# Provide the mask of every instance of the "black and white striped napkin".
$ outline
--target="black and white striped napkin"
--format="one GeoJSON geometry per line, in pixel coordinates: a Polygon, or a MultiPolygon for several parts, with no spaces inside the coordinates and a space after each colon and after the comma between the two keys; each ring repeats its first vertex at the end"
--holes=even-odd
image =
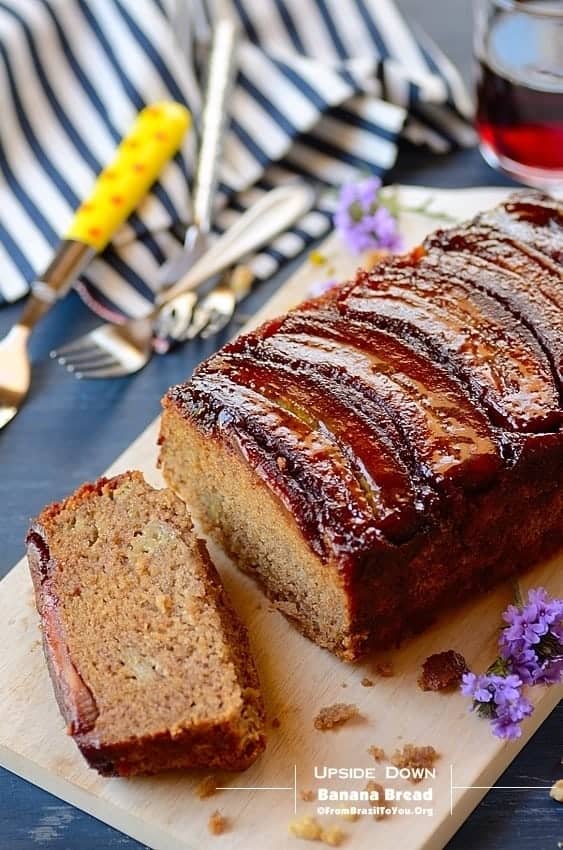
{"type": "MultiPolygon", "coordinates": [[[[442,152],[475,141],[470,123],[471,103],[457,70],[427,37],[409,27],[392,0],[221,0],[221,7],[239,19],[245,37],[239,52],[240,72],[231,102],[232,120],[226,139],[217,221],[221,231],[264,190],[299,176],[333,188],[368,173],[382,175],[394,164],[399,136],[442,152]]],[[[168,97],[185,103],[197,117],[201,102],[200,78],[213,17],[220,0],[0,0],[0,300],[12,301],[22,296],[45,265],[72,215],[138,110],[150,102],[168,97]]],[[[92,263],[78,288],[91,307],[108,319],[143,315],[153,302],[159,265],[181,246],[181,225],[189,221],[189,187],[194,162],[194,137],[191,133],[183,149],[107,251],[92,263]]],[[[326,193],[320,206],[253,259],[254,272],[263,279],[331,228],[331,204],[326,193]]]]}

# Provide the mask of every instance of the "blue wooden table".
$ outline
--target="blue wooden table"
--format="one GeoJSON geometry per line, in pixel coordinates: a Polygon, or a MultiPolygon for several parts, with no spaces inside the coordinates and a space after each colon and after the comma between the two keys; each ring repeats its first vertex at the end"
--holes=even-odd
{"type": "MultiPolygon", "coordinates": [[[[185,378],[198,363],[234,332],[233,326],[214,341],[193,343],[162,358],[154,358],[145,370],[129,379],[95,382],[77,382],[47,357],[50,350],[94,326],[97,321],[73,294],[47,318],[33,337],[34,381],[28,402],[13,424],[0,435],[0,576],[21,557],[28,519],[46,503],[65,495],[84,480],[97,477],[158,413],[160,398],[169,385],[185,378]]],[[[560,704],[497,783],[516,790],[491,790],[448,846],[448,850],[556,850],[563,837],[563,807],[548,798],[546,790],[518,790],[523,787],[548,786],[563,775],[563,708],[560,704]]],[[[101,850],[132,850],[143,846],[7,772],[0,769],[0,850],[101,850]]],[[[487,168],[476,151],[458,152],[443,158],[404,148],[390,179],[406,183],[441,186],[509,185],[507,181],[487,168]]],[[[401,0],[400,5],[422,23],[469,75],[470,53],[470,20],[467,0],[434,0],[425,4],[415,0],[401,0]]],[[[290,267],[256,292],[243,308],[250,313],[259,307],[291,271],[290,267]]],[[[0,336],[6,331],[18,315],[19,306],[0,309],[0,336]]],[[[226,836],[220,846],[229,846],[226,836]]]]}

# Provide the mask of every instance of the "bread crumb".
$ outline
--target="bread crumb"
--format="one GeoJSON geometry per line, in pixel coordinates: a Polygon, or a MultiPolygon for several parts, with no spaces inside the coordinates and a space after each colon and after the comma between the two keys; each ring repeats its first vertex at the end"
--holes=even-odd
{"type": "Polygon", "coordinates": [[[367,677],[363,677],[361,681],[361,685],[364,687],[372,687],[374,684],[373,680],[367,677]]]}
{"type": "MultiPolygon", "coordinates": [[[[382,785],[374,780],[369,780],[364,789],[369,792],[377,792],[378,798],[373,801],[378,807],[381,803],[385,804],[385,791],[382,785]]],[[[384,812],[373,814],[373,818],[378,821],[383,819],[388,816],[384,812]]]]}
{"type": "Polygon", "coordinates": [[[372,757],[376,762],[382,762],[385,758],[385,754],[384,750],[380,747],[376,746],[370,746],[367,751],[372,757]]]}
{"type": "Polygon", "coordinates": [[[392,664],[388,661],[378,663],[375,668],[377,674],[383,677],[392,677],[394,674],[394,670],[392,664]]]}
{"type": "Polygon", "coordinates": [[[164,614],[168,614],[171,612],[173,605],[172,599],[169,595],[163,594],[157,594],[155,600],[157,608],[160,612],[164,614]]]}
{"type": "Polygon", "coordinates": [[[280,728],[281,724],[281,722],[279,718],[278,717],[274,717],[271,722],[272,729],[273,728],[280,728]]]}
{"type": "MultiPolygon", "coordinates": [[[[412,744],[405,744],[402,750],[396,750],[391,759],[391,763],[398,768],[432,768],[440,755],[433,746],[425,746],[419,747],[412,744]]],[[[410,776],[409,781],[415,783],[420,782],[423,777],[410,776]]]]}
{"type": "Polygon", "coordinates": [[[210,833],[217,836],[222,834],[228,830],[228,820],[216,809],[210,816],[208,822],[208,828],[210,833]]]}
{"type": "Polygon", "coordinates": [[[352,704],[336,703],[333,705],[321,708],[314,720],[314,728],[320,731],[329,730],[342,725],[351,719],[359,716],[359,710],[356,704],[352,704]]]}
{"type": "Polygon", "coordinates": [[[341,685],[342,688],[347,688],[348,686],[349,685],[345,682],[342,682],[341,685]]]}
{"type": "Polygon", "coordinates": [[[337,827],[330,827],[321,831],[320,840],[325,844],[332,847],[336,847],[340,846],[346,835],[337,827]]]}
{"type": "Polygon", "coordinates": [[[302,801],[307,802],[311,802],[315,799],[315,795],[314,791],[310,790],[301,790],[300,793],[300,797],[302,801]]]}
{"type": "Polygon", "coordinates": [[[205,799],[216,794],[217,793],[218,777],[214,775],[208,775],[202,779],[196,788],[196,792],[200,800],[201,799],[205,799]]]}
{"type": "Polygon", "coordinates": [[[346,835],[337,827],[331,827],[323,828],[314,818],[307,816],[293,821],[289,825],[289,832],[297,838],[310,841],[319,841],[329,846],[338,847],[343,841],[346,835]]]}
{"type": "Polygon", "coordinates": [[[555,800],[560,803],[563,803],[563,778],[555,782],[552,786],[549,793],[551,798],[555,800]]]}
{"type": "Polygon", "coordinates": [[[467,663],[462,655],[452,649],[431,655],[424,661],[421,674],[418,680],[419,687],[425,691],[438,691],[451,689],[458,686],[464,673],[468,670],[467,663]]]}
{"type": "Polygon", "coordinates": [[[312,817],[307,816],[293,821],[289,824],[289,830],[292,835],[299,839],[313,841],[320,840],[322,828],[318,822],[312,817]]]}

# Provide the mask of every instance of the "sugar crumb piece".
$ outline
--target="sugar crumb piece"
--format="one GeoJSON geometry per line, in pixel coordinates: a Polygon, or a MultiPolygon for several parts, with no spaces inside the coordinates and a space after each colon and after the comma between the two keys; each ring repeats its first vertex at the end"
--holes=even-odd
{"type": "Polygon", "coordinates": [[[228,820],[221,814],[219,810],[215,810],[210,816],[208,822],[208,829],[211,834],[217,836],[222,834],[228,830],[228,820]]]}
{"type": "Polygon", "coordinates": [[[303,840],[316,841],[320,840],[322,829],[321,825],[313,818],[309,816],[306,816],[292,821],[289,825],[289,832],[295,837],[303,840]]]}
{"type": "Polygon", "coordinates": [[[217,793],[218,777],[215,775],[208,775],[202,779],[196,788],[196,792],[200,800],[201,799],[205,799],[216,794],[217,793]]]}
{"type": "Polygon", "coordinates": [[[325,844],[332,847],[337,847],[341,845],[345,838],[345,834],[338,827],[329,827],[321,831],[320,840],[325,844]]]}
{"type": "Polygon", "coordinates": [[[382,677],[392,677],[394,674],[394,670],[392,664],[388,661],[378,663],[375,668],[377,674],[382,677]]]}
{"type": "Polygon", "coordinates": [[[274,717],[271,722],[271,727],[276,729],[281,727],[281,722],[279,718],[278,717],[274,717]]]}
{"type": "MultiPolygon", "coordinates": [[[[369,792],[377,792],[377,799],[373,801],[376,805],[376,809],[380,807],[378,806],[385,801],[385,791],[382,785],[374,780],[369,780],[364,789],[369,792]]],[[[387,815],[383,812],[378,812],[372,816],[377,821],[384,819],[387,815]]]]}
{"type": "Polygon", "coordinates": [[[314,791],[307,789],[302,789],[300,792],[300,797],[302,801],[307,802],[311,802],[315,800],[315,795],[314,791]]]}
{"type": "MultiPolygon", "coordinates": [[[[407,744],[400,750],[396,750],[391,759],[391,763],[398,768],[420,769],[428,768],[432,768],[440,755],[433,746],[424,746],[420,747],[412,744],[407,744]]],[[[420,782],[423,777],[410,776],[409,781],[416,783],[420,782]]]]}
{"type": "Polygon", "coordinates": [[[563,803],[563,778],[555,782],[552,786],[549,793],[551,798],[555,800],[560,803],[563,803]]]}
{"type": "Polygon", "coordinates": [[[367,677],[363,677],[361,681],[361,685],[364,687],[372,687],[374,684],[373,680],[367,677]]]}
{"type": "Polygon", "coordinates": [[[467,663],[462,655],[451,649],[446,651],[431,655],[424,661],[421,674],[418,680],[419,687],[425,691],[435,691],[448,690],[458,686],[461,681],[463,675],[468,669],[467,663]]]}
{"type": "Polygon", "coordinates": [[[329,730],[342,725],[351,719],[359,717],[360,713],[357,704],[334,703],[336,704],[319,709],[320,710],[314,719],[314,728],[321,731],[329,730]]]}
{"type": "Polygon", "coordinates": [[[373,745],[367,749],[368,754],[372,756],[373,759],[377,762],[381,762],[386,758],[384,750],[380,747],[373,745]]]}

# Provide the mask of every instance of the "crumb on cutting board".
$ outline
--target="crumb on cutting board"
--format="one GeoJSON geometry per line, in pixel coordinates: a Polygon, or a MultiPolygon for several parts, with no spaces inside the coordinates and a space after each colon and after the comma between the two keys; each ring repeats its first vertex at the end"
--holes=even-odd
{"type": "Polygon", "coordinates": [[[337,847],[341,845],[345,838],[345,834],[337,827],[333,826],[322,830],[320,838],[321,842],[332,847],[337,847]]]}
{"type": "Polygon", "coordinates": [[[335,703],[335,704],[321,708],[314,719],[314,728],[320,731],[326,731],[342,725],[351,719],[359,717],[360,713],[357,705],[353,704],[335,703]]]}
{"type": "Polygon", "coordinates": [[[464,673],[468,671],[468,667],[464,657],[455,651],[451,649],[446,651],[430,655],[424,662],[422,666],[422,672],[418,680],[419,687],[425,691],[438,691],[451,689],[459,685],[464,673]]]}
{"type": "MultiPolygon", "coordinates": [[[[381,784],[373,780],[369,780],[364,789],[369,792],[377,792],[377,800],[372,802],[376,803],[376,807],[385,802],[385,790],[381,784]]],[[[372,816],[373,818],[379,821],[389,816],[383,812],[378,812],[372,816]]]]}
{"type": "Polygon", "coordinates": [[[364,687],[372,687],[374,684],[373,680],[367,677],[363,677],[360,684],[364,687]]]}
{"type": "Polygon", "coordinates": [[[205,777],[200,781],[196,788],[196,792],[200,800],[201,799],[205,799],[214,795],[217,793],[217,785],[219,784],[219,780],[217,776],[212,774],[205,777]]]}
{"type": "Polygon", "coordinates": [[[563,803],[563,778],[555,782],[552,786],[549,793],[551,798],[560,803],[563,803]]]}
{"type": "Polygon", "coordinates": [[[392,665],[390,661],[379,662],[375,667],[375,670],[378,675],[382,677],[392,677],[394,674],[394,670],[392,665]]]}
{"type": "Polygon", "coordinates": [[[290,822],[289,827],[290,833],[298,839],[314,841],[319,840],[323,829],[314,817],[306,816],[290,822]]]}
{"type": "MultiPolygon", "coordinates": [[[[398,768],[407,768],[412,769],[419,768],[432,768],[441,755],[431,746],[416,746],[412,744],[407,744],[400,750],[396,750],[391,759],[391,763],[398,768]]],[[[408,780],[416,784],[424,778],[411,775],[408,780]]]]}
{"type": "Polygon", "coordinates": [[[313,790],[307,789],[302,789],[300,792],[300,797],[302,801],[307,802],[312,802],[315,798],[315,794],[313,790]]]}
{"type": "Polygon", "coordinates": [[[337,847],[342,843],[345,838],[345,834],[336,826],[331,826],[324,828],[314,817],[306,816],[295,820],[289,824],[289,832],[295,837],[302,840],[315,841],[320,841],[328,846],[337,847]]]}
{"type": "Polygon", "coordinates": [[[367,749],[368,754],[372,756],[372,757],[376,762],[380,762],[386,759],[385,751],[380,747],[373,745],[367,749]]]}
{"type": "Polygon", "coordinates": [[[228,820],[221,814],[219,810],[215,810],[210,816],[208,822],[208,829],[211,834],[217,836],[222,834],[228,830],[228,820]]]}

